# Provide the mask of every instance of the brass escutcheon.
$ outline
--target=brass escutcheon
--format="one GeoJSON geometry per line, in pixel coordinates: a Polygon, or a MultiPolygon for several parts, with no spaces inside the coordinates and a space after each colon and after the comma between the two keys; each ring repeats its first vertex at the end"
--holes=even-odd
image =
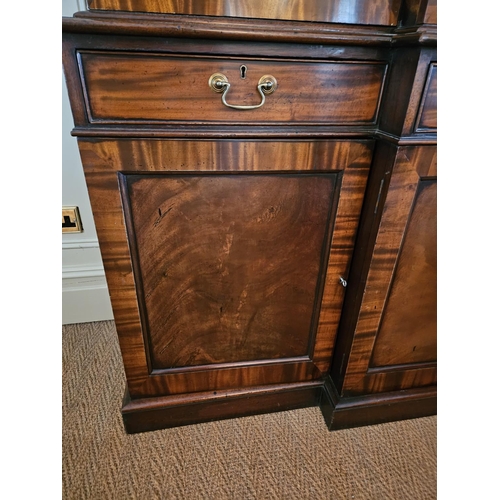
{"type": "Polygon", "coordinates": [[[226,76],[220,73],[213,73],[215,74],[211,75],[208,82],[213,91],[218,93],[222,93],[225,89],[226,84],[230,84],[226,76]]]}

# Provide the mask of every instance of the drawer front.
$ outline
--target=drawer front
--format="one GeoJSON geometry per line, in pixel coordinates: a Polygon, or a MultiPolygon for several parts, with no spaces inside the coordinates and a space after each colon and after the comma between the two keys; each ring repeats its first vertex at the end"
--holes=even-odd
{"type": "Polygon", "coordinates": [[[423,94],[422,101],[416,123],[417,123],[416,132],[433,132],[437,130],[437,64],[435,63],[430,64],[425,88],[423,94]]]}
{"type": "Polygon", "coordinates": [[[339,125],[366,125],[376,123],[387,64],[372,62],[321,62],[239,59],[200,57],[179,57],[153,53],[141,54],[89,51],[80,51],[78,57],[88,119],[91,123],[108,124],[179,122],[249,124],[288,124],[311,123],[339,125]],[[277,81],[277,89],[265,98],[264,104],[260,108],[241,110],[228,107],[222,102],[222,94],[214,92],[209,85],[209,77],[215,73],[224,74],[231,86],[224,96],[227,104],[241,106],[254,106],[263,102],[256,86],[263,75],[272,75],[277,81]]]}

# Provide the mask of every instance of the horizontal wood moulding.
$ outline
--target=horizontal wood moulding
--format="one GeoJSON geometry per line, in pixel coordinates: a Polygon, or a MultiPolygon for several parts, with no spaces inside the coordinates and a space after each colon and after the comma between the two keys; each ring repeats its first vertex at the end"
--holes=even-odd
{"type": "Polygon", "coordinates": [[[199,15],[269,19],[360,24],[383,25],[396,25],[398,13],[401,6],[401,0],[360,0],[353,2],[314,0],[269,0],[265,2],[258,0],[159,0],[88,0],[89,10],[103,10],[156,13],[199,15]]]}
{"type": "Polygon", "coordinates": [[[326,377],[321,396],[320,407],[329,429],[343,429],[367,425],[371,425],[398,420],[427,416],[436,414],[437,408],[437,391],[436,386],[422,387],[376,394],[367,394],[355,397],[339,397],[337,390],[329,377],[326,377]]]}
{"type": "Polygon", "coordinates": [[[193,394],[167,396],[150,398],[131,399],[128,393],[125,394],[122,412],[125,427],[128,433],[141,432],[209,421],[240,417],[255,414],[288,410],[318,405],[324,381],[311,381],[288,384],[270,385],[241,389],[221,391],[200,392],[193,394]]]}
{"type": "Polygon", "coordinates": [[[422,133],[409,135],[397,136],[383,131],[377,130],[375,134],[375,137],[386,142],[402,146],[409,145],[437,145],[437,133],[430,131],[426,131],[426,133],[422,133]]]}
{"type": "Polygon", "coordinates": [[[181,16],[168,14],[144,14],[136,13],[83,11],[76,13],[73,18],[63,17],[63,32],[68,33],[102,34],[111,35],[135,35],[153,37],[164,37],[239,40],[244,41],[307,43],[329,44],[357,46],[390,46],[395,27],[317,23],[309,24],[297,21],[195,16],[181,16]]]}
{"type": "Polygon", "coordinates": [[[368,62],[351,62],[266,60],[239,58],[178,57],[152,53],[142,54],[110,52],[80,51],[78,56],[88,118],[91,123],[152,123],[164,121],[199,122],[224,122],[234,124],[269,124],[273,123],[292,124],[308,123],[351,124],[372,124],[376,122],[387,67],[386,63],[368,62]],[[241,110],[229,108],[221,102],[221,94],[215,93],[208,85],[209,77],[215,73],[223,73],[232,85],[225,99],[231,104],[251,106],[262,102],[256,86],[263,75],[272,75],[279,82],[276,91],[267,97],[263,106],[257,109],[241,110]],[[245,78],[241,78],[241,65],[246,67],[245,78]]]}
{"type": "Polygon", "coordinates": [[[396,47],[408,45],[436,46],[437,42],[437,29],[436,25],[423,25],[418,27],[402,28],[396,29],[391,42],[393,47],[396,47]]]}
{"type": "Polygon", "coordinates": [[[361,61],[371,61],[388,62],[390,58],[390,48],[383,46],[369,46],[326,43],[321,40],[317,43],[291,43],[280,41],[273,41],[267,37],[251,41],[247,40],[209,39],[205,37],[205,33],[192,32],[192,37],[188,38],[178,33],[169,34],[163,33],[159,36],[146,36],[139,38],[128,35],[115,35],[111,36],[91,32],[73,33],[63,31],[63,47],[67,50],[71,49],[71,56],[75,57],[74,48],[83,51],[88,50],[115,51],[182,55],[200,57],[230,57],[235,58],[242,57],[298,60],[361,61]]]}
{"type": "MultiPolygon", "coordinates": [[[[344,126],[300,126],[290,127],[285,125],[269,127],[261,126],[255,126],[247,128],[236,128],[229,125],[219,125],[215,127],[211,125],[166,125],[153,127],[149,126],[140,126],[128,127],[123,125],[115,126],[104,126],[91,124],[85,127],[75,127],[70,134],[76,137],[137,138],[166,138],[195,139],[208,137],[213,138],[278,138],[282,139],[293,138],[309,138],[314,140],[324,138],[365,138],[375,136],[376,126],[360,126],[355,128],[344,126]]],[[[426,140],[424,136],[419,136],[410,140],[426,140]]],[[[435,133],[433,137],[428,140],[436,142],[435,133]]],[[[397,142],[397,138],[389,139],[397,142]]]]}

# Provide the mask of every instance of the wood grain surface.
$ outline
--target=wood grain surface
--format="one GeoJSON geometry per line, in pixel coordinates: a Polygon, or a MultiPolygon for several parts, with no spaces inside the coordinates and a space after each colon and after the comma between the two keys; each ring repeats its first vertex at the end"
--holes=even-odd
{"type": "Polygon", "coordinates": [[[384,97],[381,104],[380,115],[380,130],[396,136],[409,136],[413,134],[428,75],[429,65],[436,60],[436,50],[432,48],[412,47],[402,47],[394,50],[392,62],[389,69],[384,97]]]}
{"type": "Polygon", "coordinates": [[[336,203],[334,199],[336,174],[296,175],[291,174],[215,175],[123,175],[123,196],[130,207],[127,211],[129,232],[136,237],[136,274],[140,273],[152,368],[157,369],[222,363],[308,356],[319,305],[317,298],[329,242],[332,209],[336,203]]]}
{"type": "Polygon", "coordinates": [[[102,254],[130,396],[124,403],[124,418],[135,431],[316,403],[325,379],[330,385],[324,404],[331,429],[430,412],[435,406],[436,362],[435,290],[437,70],[436,0],[276,1],[90,0],[88,10],[63,21],[63,60],[79,146],[102,254]],[[260,109],[230,110],[207,84],[211,74],[224,73],[232,86],[226,96],[229,104],[250,106],[262,102],[256,87],[261,75],[273,75],[279,84],[260,109]]]}
{"type": "Polygon", "coordinates": [[[345,429],[359,426],[370,425],[400,420],[423,417],[437,414],[437,390],[435,386],[419,387],[402,391],[394,391],[385,393],[365,394],[357,396],[340,398],[335,386],[329,377],[326,377],[320,402],[320,407],[328,427],[330,430],[345,429]]]}
{"type": "Polygon", "coordinates": [[[363,298],[355,327],[354,338],[348,358],[342,396],[391,391],[436,384],[435,347],[436,343],[435,302],[435,247],[436,243],[435,212],[436,147],[408,146],[398,148],[389,187],[364,289],[363,298]],[[385,315],[388,310],[386,329],[381,338],[394,343],[393,351],[385,352],[383,339],[376,360],[382,364],[390,361],[391,365],[372,367],[372,361],[385,315]],[[423,337],[416,342],[416,337],[412,333],[415,327],[423,337]],[[401,249],[409,234],[408,247],[403,253],[401,249]],[[426,204],[415,203],[422,196],[426,204]],[[398,263],[403,266],[398,274],[398,263]],[[404,260],[398,260],[401,252],[404,260]]]}
{"type": "MultiPolygon", "coordinates": [[[[65,36],[72,34],[84,34],[83,40],[96,36],[142,36],[141,44],[149,45],[152,37],[167,38],[171,41],[183,40],[197,44],[198,40],[211,41],[236,41],[246,43],[258,42],[260,46],[272,42],[290,43],[295,45],[294,50],[301,51],[300,43],[316,44],[318,49],[335,45],[350,51],[357,48],[382,46],[387,48],[391,43],[394,29],[392,27],[369,25],[353,25],[322,23],[306,23],[298,21],[198,16],[191,15],[182,17],[182,23],[179,15],[167,14],[145,14],[114,11],[94,11],[77,12],[72,18],[63,17],[63,31],[65,36]]],[[[120,44],[122,40],[116,39],[116,46],[120,44]]]]}
{"type": "Polygon", "coordinates": [[[86,52],[80,51],[78,55],[89,120],[92,123],[152,123],[160,121],[201,122],[259,123],[264,124],[282,123],[291,124],[307,122],[338,124],[370,124],[376,121],[387,66],[383,63],[327,62],[290,62],[282,60],[256,60],[250,59],[178,57],[155,54],[86,52]],[[262,102],[256,86],[263,75],[273,75],[278,83],[277,91],[267,97],[261,109],[239,110],[226,107],[221,101],[221,94],[215,92],[208,86],[209,77],[215,73],[223,73],[232,85],[225,98],[229,104],[251,106],[262,102]],[[241,77],[241,65],[246,65],[245,79],[241,77]]]}
{"type": "Polygon", "coordinates": [[[416,131],[423,131],[425,132],[437,130],[437,63],[432,63],[429,67],[429,71],[425,89],[424,89],[422,102],[416,122],[417,124],[416,131]]]}
{"type": "Polygon", "coordinates": [[[422,180],[418,184],[413,207],[411,211],[387,300],[372,355],[371,367],[380,367],[412,363],[435,362],[437,358],[437,236],[437,184],[435,180],[422,180]]]}
{"type": "MultiPolygon", "coordinates": [[[[138,140],[103,140],[79,139],[79,143],[112,303],[131,397],[175,394],[317,380],[328,371],[345,290],[339,282],[339,276],[347,276],[373,148],[373,141],[249,141],[227,140],[214,141],[138,140]],[[143,329],[146,319],[140,310],[137,294],[137,276],[134,272],[129,245],[135,238],[127,238],[127,234],[118,181],[118,173],[139,174],[150,172],[178,173],[213,172],[274,172],[284,179],[294,171],[311,172],[338,173],[340,194],[323,286],[317,331],[312,336],[312,356],[290,359],[286,362],[251,361],[245,366],[227,364],[224,368],[193,367],[190,372],[177,367],[172,373],[151,374],[150,362],[147,358],[147,334],[143,329]]],[[[155,217],[160,216],[155,205],[155,217]]]]}
{"type": "Polygon", "coordinates": [[[401,0],[360,0],[356,2],[351,2],[315,0],[269,0],[265,2],[258,0],[213,0],[209,2],[203,0],[89,0],[88,4],[90,9],[110,10],[161,13],[259,18],[341,23],[395,25],[399,9],[401,4],[401,0]]]}
{"type": "Polygon", "coordinates": [[[401,19],[403,25],[408,26],[427,24],[437,24],[437,0],[402,0],[401,19]]]}

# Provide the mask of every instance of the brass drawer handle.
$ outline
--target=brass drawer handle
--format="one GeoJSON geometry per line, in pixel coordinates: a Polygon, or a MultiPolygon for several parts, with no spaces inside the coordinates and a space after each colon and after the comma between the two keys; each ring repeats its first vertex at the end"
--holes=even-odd
{"type": "Polygon", "coordinates": [[[227,103],[226,96],[230,88],[230,84],[226,76],[220,73],[214,73],[209,79],[209,87],[215,92],[222,93],[222,103],[227,107],[240,110],[248,110],[260,108],[265,102],[265,95],[269,95],[275,91],[277,87],[277,81],[272,75],[265,75],[261,77],[256,88],[261,96],[261,102],[256,105],[235,105],[227,103]]]}

